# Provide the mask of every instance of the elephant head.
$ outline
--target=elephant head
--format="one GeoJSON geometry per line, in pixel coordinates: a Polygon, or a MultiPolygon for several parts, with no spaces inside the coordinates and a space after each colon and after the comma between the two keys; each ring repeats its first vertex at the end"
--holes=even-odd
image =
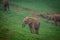
{"type": "Polygon", "coordinates": [[[32,21],[32,19],[28,17],[25,17],[22,24],[22,27],[25,27],[26,24],[30,24],[32,21]]]}

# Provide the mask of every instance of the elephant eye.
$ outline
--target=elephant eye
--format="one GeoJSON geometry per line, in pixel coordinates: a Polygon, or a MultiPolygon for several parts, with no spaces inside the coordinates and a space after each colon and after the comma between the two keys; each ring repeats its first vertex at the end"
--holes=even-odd
{"type": "Polygon", "coordinates": [[[27,22],[26,20],[25,22],[27,22]]]}
{"type": "Polygon", "coordinates": [[[27,23],[27,21],[24,22],[27,23]]]}

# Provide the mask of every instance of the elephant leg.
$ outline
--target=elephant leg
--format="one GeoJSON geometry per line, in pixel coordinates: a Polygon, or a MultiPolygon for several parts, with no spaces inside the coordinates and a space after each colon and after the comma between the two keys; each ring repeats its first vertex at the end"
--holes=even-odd
{"type": "Polygon", "coordinates": [[[55,24],[57,27],[57,22],[55,20],[55,24]]]}
{"type": "Polygon", "coordinates": [[[4,7],[4,11],[8,10],[7,9],[7,4],[5,4],[4,7]]]}
{"type": "Polygon", "coordinates": [[[29,24],[30,29],[31,33],[34,33],[34,24],[30,23],[32,24],[29,24]]]}
{"type": "Polygon", "coordinates": [[[4,11],[6,11],[6,5],[4,5],[4,11]]]}
{"type": "Polygon", "coordinates": [[[39,34],[39,29],[35,28],[35,34],[39,34]]]}
{"type": "Polygon", "coordinates": [[[57,21],[54,21],[54,22],[57,27],[57,21]]]}
{"type": "Polygon", "coordinates": [[[34,22],[32,25],[32,29],[33,33],[35,33],[34,30],[34,22]]]}
{"type": "Polygon", "coordinates": [[[9,3],[7,6],[7,7],[9,11],[9,3]]]}
{"type": "Polygon", "coordinates": [[[38,24],[39,25],[35,24],[35,34],[39,34],[39,31],[40,23],[38,24]]]}
{"type": "Polygon", "coordinates": [[[35,30],[35,34],[39,34],[39,30],[35,30]]]}
{"type": "Polygon", "coordinates": [[[33,33],[34,33],[33,29],[31,28],[30,27],[30,32],[33,33]]]}
{"type": "Polygon", "coordinates": [[[58,19],[54,18],[55,25],[57,26],[57,20],[58,19]]]}

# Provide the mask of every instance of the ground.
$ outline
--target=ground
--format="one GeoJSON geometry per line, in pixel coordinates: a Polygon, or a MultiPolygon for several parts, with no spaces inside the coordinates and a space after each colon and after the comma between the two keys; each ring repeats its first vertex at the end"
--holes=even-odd
{"type": "Polygon", "coordinates": [[[59,26],[56,26],[54,24],[48,23],[45,21],[45,19],[42,18],[35,15],[33,13],[37,13],[37,14],[40,13],[39,10],[36,10],[39,9],[39,7],[38,8],[36,8],[37,6],[34,6],[38,4],[35,4],[33,3],[33,4],[31,4],[32,6],[30,6],[29,4],[26,3],[26,2],[24,2],[24,5],[22,3],[21,4],[19,2],[14,2],[13,1],[10,3],[10,10],[9,11],[3,11],[3,9],[2,9],[2,5],[0,4],[0,17],[1,19],[0,19],[0,40],[60,40],[59,36],[60,37],[60,27],[59,26]],[[28,25],[25,28],[22,28],[22,25],[21,25],[24,18],[24,17],[29,16],[29,17],[38,17],[40,21],[41,24],[41,26],[40,26],[39,34],[38,35],[30,33],[30,31],[28,25]],[[29,5],[27,6],[27,5],[29,5]],[[34,4],[34,5],[33,5],[34,4]],[[32,9],[31,9],[32,8],[32,9]],[[32,11],[33,11],[33,12],[32,11]]]}

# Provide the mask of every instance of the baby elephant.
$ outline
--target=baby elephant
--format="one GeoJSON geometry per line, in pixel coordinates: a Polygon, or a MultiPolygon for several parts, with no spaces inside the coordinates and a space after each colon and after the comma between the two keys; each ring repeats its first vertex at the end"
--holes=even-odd
{"type": "Polygon", "coordinates": [[[26,17],[25,17],[23,21],[22,26],[23,27],[27,24],[28,24],[30,29],[31,33],[39,34],[39,30],[40,24],[39,20],[36,18],[30,17],[32,18],[26,17]]]}

